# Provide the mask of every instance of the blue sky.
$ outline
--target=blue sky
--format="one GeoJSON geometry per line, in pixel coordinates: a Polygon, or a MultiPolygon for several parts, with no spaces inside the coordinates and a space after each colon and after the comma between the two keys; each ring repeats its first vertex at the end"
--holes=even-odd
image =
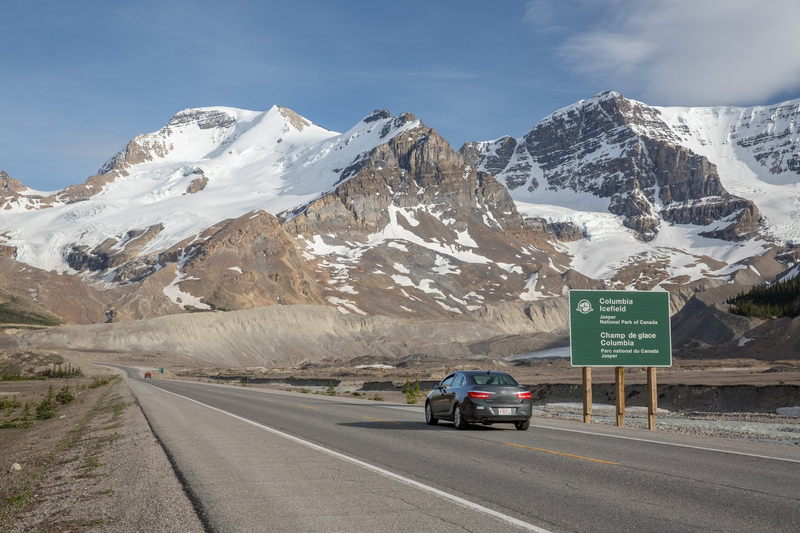
{"type": "Polygon", "coordinates": [[[793,0],[605,0],[520,0],[292,1],[82,0],[63,1],[1,0],[0,17],[5,23],[0,41],[0,168],[32,187],[48,191],[83,181],[135,135],[159,130],[175,113],[185,108],[220,105],[258,110],[281,104],[330,129],[344,132],[375,108],[412,112],[458,148],[465,141],[524,135],[546,114],[609,88],[654,105],[757,105],[800,97],[799,1],[793,0]]]}

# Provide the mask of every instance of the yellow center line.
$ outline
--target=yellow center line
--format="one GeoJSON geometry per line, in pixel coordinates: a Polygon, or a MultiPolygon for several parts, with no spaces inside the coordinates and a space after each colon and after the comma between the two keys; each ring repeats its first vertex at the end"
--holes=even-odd
{"type": "Polygon", "coordinates": [[[391,421],[380,419],[373,418],[365,416],[361,416],[360,418],[371,421],[374,421],[386,423],[396,425],[401,425],[399,422],[391,421]]]}
{"type": "Polygon", "coordinates": [[[576,455],[565,453],[544,449],[526,446],[507,442],[504,442],[503,444],[514,447],[521,448],[547,453],[568,457],[590,461],[595,462],[612,465],[619,465],[619,463],[612,462],[576,455]]]}
{"type": "Polygon", "coordinates": [[[319,408],[311,406],[301,404],[297,404],[297,407],[305,408],[310,409],[318,410],[319,408]]]}

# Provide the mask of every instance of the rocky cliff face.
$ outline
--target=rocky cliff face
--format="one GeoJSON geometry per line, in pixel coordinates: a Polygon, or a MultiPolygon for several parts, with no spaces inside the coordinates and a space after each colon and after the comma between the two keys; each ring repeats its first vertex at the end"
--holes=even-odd
{"type": "MultiPolygon", "coordinates": [[[[552,260],[565,264],[566,257],[552,248],[545,235],[524,224],[506,188],[486,172],[477,171],[434,130],[421,123],[365,153],[341,172],[340,182],[334,190],[292,212],[284,213],[286,230],[304,244],[304,255],[324,287],[324,298],[346,312],[387,314],[393,316],[457,315],[473,311],[490,302],[532,297],[537,290],[551,295],[535,274],[540,271],[558,275],[548,265],[552,260]]],[[[388,121],[381,136],[388,136],[389,128],[401,128],[417,120],[406,113],[388,121]]],[[[383,110],[368,117],[365,121],[389,118],[383,110]]]]}
{"type": "Polygon", "coordinates": [[[742,113],[740,117],[731,127],[731,142],[753,154],[754,159],[773,175],[788,173],[800,176],[800,107],[796,100],[785,104],[755,108],[749,113],[742,113]]]}
{"type": "MultiPolygon", "coordinates": [[[[520,228],[522,221],[507,190],[490,175],[467,166],[461,154],[453,149],[436,131],[422,125],[403,133],[361,155],[357,161],[342,171],[339,184],[334,191],[311,203],[296,209],[289,224],[298,233],[307,234],[332,229],[339,231],[355,229],[368,233],[380,231],[390,223],[389,207],[416,210],[423,209],[451,222],[449,226],[456,232],[467,229],[467,215],[474,210],[488,214],[501,229],[520,228]]],[[[393,127],[400,127],[416,120],[410,113],[395,118],[393,127]]]]}
{"type": "Polygon", "coordinates": [[[661,118],[658,110],[609,92],[566,108],[544,119],[520,140],[505,137],[493,142],[466,144],[461,150],[470,164],[492,173],[506,183],[514,196],[522,198],[540,188],[590,193],[609,200],[609,211],[622,217],[625,225],[638,233],[644,241],[651,240],[657,233],[662,221],[706,225],[723,220],[727,221],[725,228],[713,234],[720,238],[736,239],[753,231],[759,219],[758,210],[752,202],[729,194],[722,185],[716,167],[707,159],[680,145],[680,139],[661,118]]]}

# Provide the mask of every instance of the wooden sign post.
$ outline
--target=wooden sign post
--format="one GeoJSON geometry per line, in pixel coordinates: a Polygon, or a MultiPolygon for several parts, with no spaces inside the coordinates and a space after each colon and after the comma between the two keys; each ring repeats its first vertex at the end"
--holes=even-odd
{"type": "Polygon", "coordinates": [[[656,367],[647,367],[647,388],[648,410],[648,430],[655,430],[656,424],[657,402],[656,367]]]}
{"type": "Polygon", "coordinates": [[[624,379],[624,367],[616,367],[615,372],[616,407],[616,426],[623,426],[625,406],[624,379]]]}
{"type": "Polygon", "coordinates": [[[592,388],[591,367],[583,367],[583,423],[591,423],[592,407],[592,388]]]}

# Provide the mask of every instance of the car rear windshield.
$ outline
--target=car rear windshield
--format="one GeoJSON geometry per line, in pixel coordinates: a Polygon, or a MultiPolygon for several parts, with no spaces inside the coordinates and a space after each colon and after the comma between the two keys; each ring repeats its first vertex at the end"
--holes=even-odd
{"type": "Polygon", "coordinates": [[[511,376],[504,374],[481,374],[479,375],[473,375],[472,377],[475,383],[479,385],[495,385],[514,386],[518,386],[518,384],[511,376]]]}

